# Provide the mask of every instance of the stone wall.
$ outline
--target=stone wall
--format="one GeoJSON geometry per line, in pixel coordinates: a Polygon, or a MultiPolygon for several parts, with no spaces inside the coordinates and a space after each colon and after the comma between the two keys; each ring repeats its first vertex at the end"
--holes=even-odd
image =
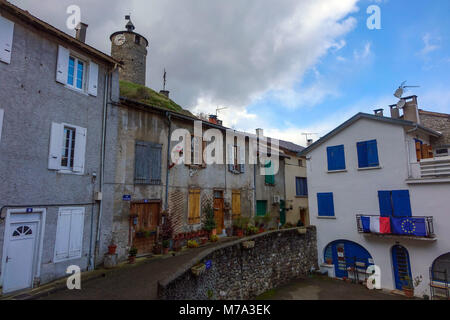
{"type": "Polygon", "coordinates": [[[231,242],[206,250],[184,265],[180,266],[180,270],[158,284],[158,294],[160,299],[175,300],[192,299],[196,300],[217,299],[221,300],[228,299],[249,299],[297,278],[305,277],[312,269],[317,267],[316,230],[313,225],[304,229],[302,234],[296,229],[277,230],[231,242]],[[212,265],[198,276],[194,275],[191,268],[202,263],[207,265],[209,261],[212,265]],[[254,241],[254,248],[244,248],[245,244],[252,244],[247,241],[254,241]]]}
{"type": "Polygon", "coordinates": [[[442,133],[442,137],[433,142],[433,147],[446,146],[450,146],[450,115],[446,114],[436,113],[419,110],[420,117],[421,123],[424,126],[440,132],[442,133]]]}

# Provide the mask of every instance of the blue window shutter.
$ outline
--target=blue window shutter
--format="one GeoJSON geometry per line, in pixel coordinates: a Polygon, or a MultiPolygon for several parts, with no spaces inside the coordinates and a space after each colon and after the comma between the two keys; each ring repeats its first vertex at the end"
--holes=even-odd
{"type": "Polygon", "coordinates": [[[327,147],[327,155],[328,167],[328,171],[336,170],[335,167],[336,167],[334,162],[333,161],[333,155],[334,147],[327,147]]]}
{"type": "Polygon", "coordinates": [[[364,168],[368,167],[368,149],[367,142],[358,142],[357,145],[358,163],[358,167],[360,168],[364,168]]]}
{"type": "Polygon", "coordinates": [[[328,169],[329,171],[340,170],[344,170],[345,168],[345,160],[344,145],[338,145],[340,146],[336,146],[328,147],[327,149],[328,169]]]}
{"type": "Polygon", "coordinates": [[[399,217],[410,217],[412,216],[410,200],[409,190],[395,190],[397,191],[392,191],[393,213],[394,216],[399,217]]]}
{"type": "Polygon", "coordinates": [[[337,166],[338,166],[337,170],[344,170],[346,167],[345,162],[345,158],[344,145],[341,145],[336,147],[337,149],[337,166]]]}
{"type": "Polygon", "coordinates": [[[392,205],[391,196],[391,191],[378,191],[380,214],[383,217],[389,217],[393,215],[392,205]]]}
{"type": "Polygon", "coordinates": [[[148,143],[148,158],[150,161],[150,170],[151,174],[150,179],[150,184],[160,184],[161,182],[161,161],[162,145],[150,143],[148,143]]]}
{"type": "Polygon", "coordinates": [[[318,215],[321,216],[335,216],[334,208],[333,193],[319,193],[317,194],[318,208],[318,215]]]}
{"type": "Polygon", "coordinates": [[[379,166],[378,150],[377,145],[377,141],[375,140],[370,140],[372,141],[367,141],[367,150],[368,166],[371,167],[375,167],[379,166]]]}
{"type": "Polygon", "coordinates": [[[135,148],[135,183],[142,184],[149,183],[150,177],[150,168],[148,160],[148,146],[146,142],[136,141],[135,148]]]}

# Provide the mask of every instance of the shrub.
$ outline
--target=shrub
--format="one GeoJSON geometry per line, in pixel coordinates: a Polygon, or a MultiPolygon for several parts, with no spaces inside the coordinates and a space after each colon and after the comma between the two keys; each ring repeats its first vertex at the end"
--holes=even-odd
{"type": "Polygon", "coordinates": [[[170,217],[166,215],[164,224],[162,225],[161,236],[162,240],[168,240],[172,239],[173,235],[173,229],[170,217]]]}
{"type": "Polygon", "coordinates": [[[163,240],[162,244],[164,248],[169,248],[170,244],[170,241],[168,240],[163,240]]]}
{"type": "Polygon", "coordinates": [[[199,246],[200,245],[196,242],[198,241],[193,240],[189,240],[187,244],[187,247],[190,248],[198,248],[199,246]]]}
{"type": "Polygon", "coordinates": [[[129,256],[135,256],[137,255],[138,249],[135,247],[131,247],[133,248],[130,248],[129,252],[129,256]]]}
{"type": "Polygon", "coordinates": [[[207,203],[206,203],[203,209],[203,211],[205,214],[205,219],[203,229],[209,232],[210,232],[217,227],[214,215],[214,212],[213,207],[212,207],[210,202],[209,202],[207,203]]]}
{"type": "Polygon", "coordinates": [[[213,242],[217,242],[219,239],[220,238],[216,235],[211,235],[210,239],[212,243],[213,242]]]}

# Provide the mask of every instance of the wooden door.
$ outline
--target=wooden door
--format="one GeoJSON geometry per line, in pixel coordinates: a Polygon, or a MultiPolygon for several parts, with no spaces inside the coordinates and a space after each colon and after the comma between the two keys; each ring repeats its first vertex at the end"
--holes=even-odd
{"type": "Polygon", "coordinates": [[[160,218],[160,202],[152,202],[150,203],[132,203],[130,213],[136,218],[131,220],[133,234],[132,241],[132,245],[138,249],[138,254],[142,254],[151,253],[156,240],[156,231],[159,224],[160,218]]]}
{"type": "Polygon", "coordinates": [[[224,226],[224,206],[223,191],[214,191],[214,213],[216,224],[217,234],[222,234],[224,226]]]}
{"type": "Polygon", "coordinates": [[[395,284],[397,290],[402,290],[403,286],[408,285],[408,278],[412,280],[411,274],[411,270],[409,256],[407,249],[399,245],[395,245],[392,249],[392,258],[394,270],[395,284]]]}

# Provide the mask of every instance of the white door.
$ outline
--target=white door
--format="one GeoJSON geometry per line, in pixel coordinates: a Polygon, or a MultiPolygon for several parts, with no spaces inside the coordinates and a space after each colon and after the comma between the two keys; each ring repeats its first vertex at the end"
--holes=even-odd
{"type": "MultiPolygon", "coordinates": [[[[3,281],[3,292],[6,293],[31,287],[33,282],[33,270],[38,240],[39,228],[39,221],[19,222],[22,215],[13,215],[5,236],[6,245],[4,274],[3,281]]],[[[32,220],[28,216],[26,220],[32,220]]]]}

